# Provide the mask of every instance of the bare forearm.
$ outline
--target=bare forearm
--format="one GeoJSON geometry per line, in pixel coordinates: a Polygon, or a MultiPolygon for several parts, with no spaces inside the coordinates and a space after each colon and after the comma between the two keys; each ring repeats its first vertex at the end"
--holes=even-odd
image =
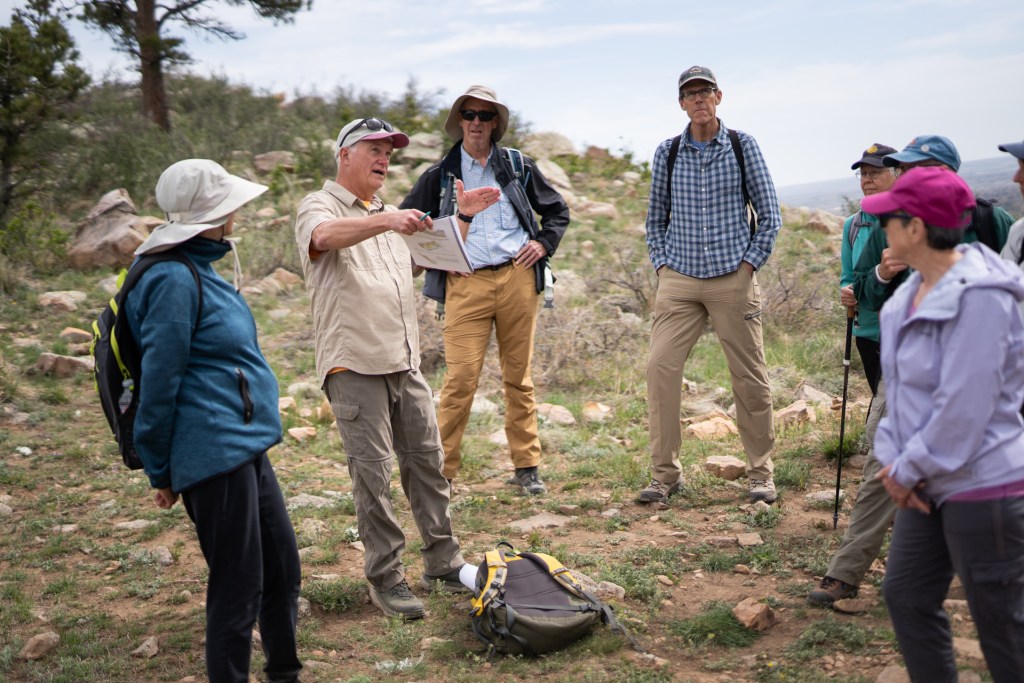
{"type": "Polygon", "coordinates": [[[312,232],[310,246],[319,252],[347,248],[390,229],[386,214],[382,213],[361,217],[339,217],[319,224],[312,232]]]}

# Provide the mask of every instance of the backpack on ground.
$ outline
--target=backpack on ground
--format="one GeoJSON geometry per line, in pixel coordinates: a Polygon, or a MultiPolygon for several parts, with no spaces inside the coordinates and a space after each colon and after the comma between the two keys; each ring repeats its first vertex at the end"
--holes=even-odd
{"type": "Polygon", "coordinates": [[[118,290],[93,325],[93,339],[90,350],[93,357],[96,386],[105,416],[118,445],[124,464],[131,469],[143,469],[143,464],[136,451],[134,441],[134,420],[138,405],[139,388],[141,380],[141,353],[128,325],[120,312],[129,293],[144,273],[153,265],[167,261],[177,261],[186,265],[192,273],[198,289],[200,318],[202,311],[202,288],[199,275],[191,260],[178,250],[141,256],[128,270],[122,270],[117,280],[118,290]]]}
{"type": "Polygon", "coordinates": [[[509,543],[501,542],[494,550],[488,551],[478,570],[476,580],[477,595],[472,599],[471,620],[474,634],[494,651],[507,654],[535,656],[560,649],[588,635],[596,625],[603,622],[616,633],[629,637],[615,618],[612,608],[583,589],[578,580],[554,557],[541,553],[517,552],[509,543]]]}

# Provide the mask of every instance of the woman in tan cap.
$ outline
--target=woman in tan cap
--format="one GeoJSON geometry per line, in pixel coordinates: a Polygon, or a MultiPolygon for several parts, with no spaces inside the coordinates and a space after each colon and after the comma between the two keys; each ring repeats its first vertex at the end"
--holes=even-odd
{"type": "Polygon", "coordinates": [[[211,160],[191,159],[175,163],[160,176],[155,198],[168,217],[137,250],[138,255],[176,249],[193,263],[201,286],[183,262],[165,261],[150,266],[126,297],[123,314],[143,355],[138,407],[134,424],[135,443],[160,508],[172,508],[180,494],[209,567],[206,608],[206,667],[210,682],[248,682],[253,627],[259,619],[267,678],[274,683],[297,682],[301,665],[297,659],[295,636],[300,569],[295,537],[267,451],[281,439],[277,380],[260,349],[252,313],[236,287],[241,273],[235,256],[235,287],[214,271],[213,264],[235,248],[225,238],[232,233],[236,211],[268,188],[232,175],[211,160]]]}

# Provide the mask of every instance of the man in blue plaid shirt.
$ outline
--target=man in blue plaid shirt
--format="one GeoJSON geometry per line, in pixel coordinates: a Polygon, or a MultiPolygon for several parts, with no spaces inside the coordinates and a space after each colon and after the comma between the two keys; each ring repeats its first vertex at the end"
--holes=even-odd
{"type": "Polygon", "coordinates": [[[712,70],[696,65],[683,72],[678,81],[679,103],[691,121],[682,134],[671,177],[667,169],[672,139],[661,143],[654,157],[649,209],[646,226],[649,254],[658,279],[647,376],[650,438],[652,455],[652,482],[638,494],[638,503],[665,502],[682,484],[680,462],[680,398],[684,364],[710,317],[730,367],[739,432],[747,456],[750,499],[772,503],[776,498],[771,453],[774,443],[773,408],[762,342],[761,299],[755,272],[769,259],[782,220],[774,186],[756,141],[746,133],[728,130],[715,114],[723,96],[712,70]],[[756,230],[748,224],[745,194],[756,212],[756,230]],[[745,169],[741,171],[733,140],[738,141],[745,169]]]}

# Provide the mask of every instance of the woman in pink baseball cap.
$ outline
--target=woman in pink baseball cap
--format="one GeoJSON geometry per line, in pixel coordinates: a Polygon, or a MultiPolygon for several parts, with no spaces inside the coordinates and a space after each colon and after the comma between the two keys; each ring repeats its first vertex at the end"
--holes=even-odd
{"type": "Polygon", "coordinates": [[[881,309],[882,373],[886,380],[889,414],[881,420],[875,442],[875,455],[884,466],[878,475],[898,507],[883,592],[911,681],[932,683],[958,680],[949,619],[942,606],[954,573],[961,578],[991,676],[997,682],[1024,682],[1024,429],[1019,411],[1024,395],[1024,328],[1017,304],[1024,299],[1024,275],[981,243],[959,244],[976,200],[967,184],[951,170],[924,166],[902,173],[890,191],[864,198],[863,209],[879,217],[893,254],[915,270],[881,309]]]}

